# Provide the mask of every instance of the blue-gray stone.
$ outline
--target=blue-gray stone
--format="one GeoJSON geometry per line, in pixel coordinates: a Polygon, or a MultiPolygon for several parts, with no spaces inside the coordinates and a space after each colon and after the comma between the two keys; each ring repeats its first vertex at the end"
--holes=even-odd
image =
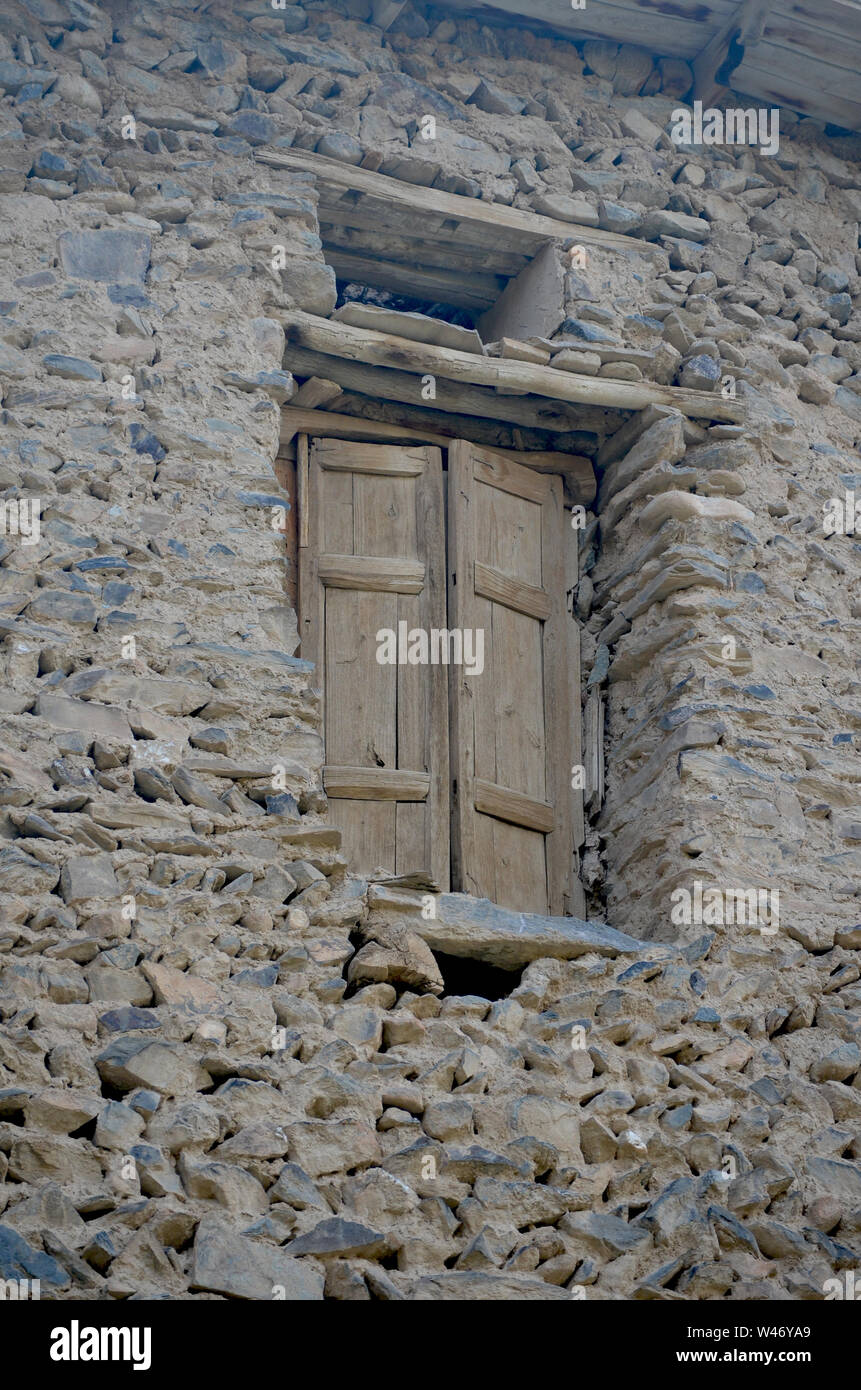
{"type": "Polygon", "coordinates": [[[834,402],[857,423],[861,423],[861,395],[846,387],[840,386],[835,393],[834,402]]]}
{"type": "Polygon", "coordinates": [[[31,171],[32,176],[63,183],[72,183],[76,177],[74,164],[63,155],[49,150],[41,150],[37,156],[31,171]]]}
{"type": "Polygon", "coordinates": [[[144,232],[124,229],[105,229],[62,233],[58,239],[63,269],[70,277],[112,284],[143,282],[149,265],[151,253],[151,237],[144,232]]]}
{"type": "Polygon", "coordinates": [[[761,684],[756,684],[743,687],[743,693],[759,700],[768,701],[776,699],[776,695],[767,685],[761,684]]]}
{"type": "Polygon", "coordinates": [[[682,386],[690,389],[707,390],[713,390],[720,380],[721,370],[719,362],[707,354],[701,354],[688,359],[684,364],[679,375],[679,381],[682,386]]]}
{"type": "Polygon", "coordinates": [[[181,542],[171,538],[167,542],[168,549],[181,558],[189,558],[189,551],[186,545],[181,542]]]}
{"type": "Polygon", "coordinates": [[[81,167],[78,171],[78,193],[87,193],[89,188],[101,189],[112,189],[117,188],[117,182],[113,176],[95,160],[81,160],[81,167]]]}
{"type": "Polygon", "coordinates": [[[285,816],[297,822],[300,818],[299,808],[295,799],[289,792],[283,792],[273,796],[267,796],[265,804],[267,814],[285,816]]]}
{"type": "Polygon", "coordinates": [[[713,1008],[702,1006],[696,1010],[692,1018],[692,1022],[705,1024],[716,1025],[720,1023],[720,1015],[713,1008]]]}
{"type": "Polygon", "coordinates": [[[736,588],[751,593],[760,593],[764,592],[766,587],[764,582],[759,575],[754,572],[747,572],[737,577],[736,588]]]}
{"type": "Polygon", "coordinates": [[[41,92],[56,78],[56,73],[50,70],[33,68],[12,60],[0,61],[0,88],[3,92],[14,95],[19,94],[28,86],[41,92]]]}
{"type": "Polygon", "coordinates": [[[309,198],[282,194],[259,192],[230,194],[226,199],[227,204],[242,208],[261,208],[270,210],[279,216],[293,216],[314,219],[316,215],[315,207],[309,198]]]}
{"type": "Polygon", "coordinates": [[[229,225],[233,228],[249,223],[265,220],[266,215],[264,211],[252,208],[248,208],[234,214],[229,225]]]}
{"type": "Polygon", "coordinates": [[[99,1024],[107,1031],[120,1033],[129,1032],[141,1029],[160,1029],[161,1024],[158,1018],[152,1011],[134,1006],[124,1006],[109,1011],[99,1016],[99,1024]]]}
{"type": "Polygon", "coordinates": [[[556,344],[559,345],[559,335],[575,339],[579,343],[583,342],[614,345],[616,341],[614,337],[596,324],[591,322],[569,317],[564,320],[556,338],[556,344]]]}
{"type": "Polygon", "coordinates": [[[238,110],[220,129],[220,134],[243,139],[252,145],[262,145],[270,142],[279,131],[274,118],[257,110],[238,110]]]}
{"type": "Polygon", "coordinates": [[[166,457],[166,451],[158,439],[140,423],[133,423],[130,427],[130,443],[135,452],[140,455],[148,455],[158,462],[166,457]]]}
{"type": "Polygon", "coordinates": [[[781,1091],[773,1078],[767,1076],[759,1079],[750,1086],[750,1090],[768,1105],[776,1105],[783,1104],[785,1100],[785,1091],[781,1091]]]}
{"type": "Polygon", "coordinates": [[[236,494],[237,501],[246,506],[266,508],[279,507],[289,510],[290,505],[287,499],[276,495],[241,491],[236,494]]]}
{"type": "Polygon", "coordinates": [[[14,1229],[0,1224],[0,1279],[5,1281],[36,1280],[52,1290],[64,1290],[69,1288],[71,1281],[69,1275],[54,1258],[35,1248],[14,1229]]]}
{"type": "Polygon", "coordinates": [[[852,299],[848,293],[835,293],[826,298],[824,306],[829,315],[836,320],[839,325],[844,326],[850,318],[852,310],[852,299]]]}
{"type": "Polygon", "coordinates": [[[639,961],[624,970],[616,977],[617,983],[629,983],[636,980],[647,981],[662,973],[662,963],[655,961],[639,961]]]}
{"type": "Polygon", "coordinates": [[[306,64],[351,77],[358,77],[365,69],[365,64],[342,51],[333,47],[329,47],[312,39],[298,39],[292,38],[285,42],[279,39],[273,40],[275,46],[289,62],[306,64]]]}
{"type": "Polygon", "coordinates": [[[839,267],[833,266],[826,266],[821,269],[817,278],[817,287],[824,290],[829,294],[840,293],[848,289],[849,278],[847,273],[839,267]]]}
{"type": "Polygon", "coordinates": [[[79,120],[61,121],[61,133],[65,139],[77,144],[85,144],[96,140],[96,130],[90,123],[79,120]]]}
{"type": "Polygon", "coordinates": [[[108,571],[121,572],[131,568],[128,561],[124,557],[114,556],[96,556],[75,562],[75,568],[83,572],[90,571],[108,571]]]}
{"type": "Polygon", "coordinates": [[[606,679],[609,670],[610,660],[609,648],[604,644],[598,646],[593,664],[587,683],[587,689],[599,685],[606,679]]]}
{"type": "Polygon", "coordinates": [[[47,354],[42,359],[43,364],[49,373],[71,380],[102,381],[102,370],[94,364],[84,359],[60,354],[47,354]]]}
{"type": "Polygon", "coordinates": [[[232,977],[231,982],[261,988],[271,988],[277,981],[280,967],[274,963],[259,969],[243,969],[232,977]]]}

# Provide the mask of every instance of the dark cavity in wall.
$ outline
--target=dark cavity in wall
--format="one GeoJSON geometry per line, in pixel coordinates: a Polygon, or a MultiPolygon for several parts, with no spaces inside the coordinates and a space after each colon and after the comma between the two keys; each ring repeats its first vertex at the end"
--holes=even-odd
{"type": "Polygon", "coordinates": [[[408,297],[388,290],[363,285],[356,282],[337,280],[337,307],[353,302],[386,308],[394,311],[418,313],[466,328],[474,328],[480,314],[460,307],[408,297]]]}
{"type": "Polygon", "coordinates": [[[507,998],[520,983],[522,970],[508,971],[468,957],[454,956],[435,951],[434,956],[443,977],[445,995],[465,996],[472,995],[492,1001],[507,998]]]}

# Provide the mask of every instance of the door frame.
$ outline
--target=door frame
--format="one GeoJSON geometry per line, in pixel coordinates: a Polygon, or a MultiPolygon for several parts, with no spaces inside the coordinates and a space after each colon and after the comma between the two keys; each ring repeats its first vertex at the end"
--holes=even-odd
{"type": "MultiPolygon", "coordinates": [[[[297,566],[302,550],[306,549],[311,532],[308,491],[310,439],[353,439],[358,442],[421,444],[435,446],[443,451],[443,486],[447,495],[449,478],[448,455],[460,443],[530,468],[531,451],[479,446],[434,432],[356,417],[334,416],[324,410],[296,409],[296,427],[287,433],[287,446],[295,437],[295,460],[281,453],[279,463],[295,470],[296,511],[291,535],[297,566]]],[[[573,601],[579,577],[578,547],[572,535],[572,544],[565,547],[561,578],[565,588],[570,622],[565,625],[560,661],[562,672],[566,672],[571,704],[567,753],[558,760],[566,770],[570,756],[571,770],[582,763],[583,726],[580,702],[580,629],[574,615],[573,601]]],[[[579,877],[580,856],[585,837],[584,793],[574,787],[570,776],[555,779],[556,794],[561,795],[563,780],[567,786],[568,867],[560,894],[561,912],[553,915],[586,917],[585,893],[579,877]]],[[[449,798],[453,803],[452,786],[457,750],[455,729],[450,720],[448,732],[450,765],[449,798]]],[[[571,504],[571,478],[564,453],[560,458],[559,476],[565,484],[566,498],[560,514],[571,504]]],[[[535,452],[535,471],[539,476],[551,472],[547,452],[535,452]]],[[[304,602],[301,583],[297,584],[296,603],[300,634],[304,602]]],[[[453,844],[456,815],[451,810],[452,868],[456,865],[453,844]]],[[[451,553],[453,541],[447,521],[446,557],[451,553]]],[[[448,626],[457,626],[449,609],[448,626]]],[[[282,414],[289,420],[291,412],[288,406],[282,414]]],[[[554,897],[548,883],[548,902],[554,897]]],[[[325,702],[325,690],[321,690],[321,701],[325,702]]],[[[554,862],[563,857],[556,852],[554,862]]]]}

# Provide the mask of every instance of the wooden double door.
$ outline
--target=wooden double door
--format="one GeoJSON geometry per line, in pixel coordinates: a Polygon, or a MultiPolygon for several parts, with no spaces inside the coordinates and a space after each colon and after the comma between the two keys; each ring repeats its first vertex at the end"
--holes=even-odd
{"type": "Polygon", "coordinates": [[[323,697],[324,775],[330,818],[341,830],[352,870],[374,876],[421,875],[438,889],[468,892],[515,910],[561,915],[573,909],[575,853],[572,838],[572,704],[579,719],[579,695],[570,688],[564,546],[577,544],[564,515],[562,480],[466,442],[453,442],[446,455],[431,446],[375,444],[320,438],[310,441],[299,554],[301,654],[316,663],[323,697]]]}

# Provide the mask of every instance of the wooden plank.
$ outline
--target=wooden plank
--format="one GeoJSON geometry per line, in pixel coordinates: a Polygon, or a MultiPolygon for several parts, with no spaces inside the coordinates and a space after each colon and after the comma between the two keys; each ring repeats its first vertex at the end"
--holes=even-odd
{"type": "MultiPolygon", "coordinates": [[[[386,207],[403,210],[416,216],[416,231],[427,238],[429,219],[440,218],[460,224],[451,239],[456,241],[461,227],[476,229],[488,247],[496,244],[508,251],[522,249],[526,255],[533,255],[545,241],[554,239],[599,245],[637,255],[653,255],[656,248],[636,238],[560,221],[504,205],[405,183],[387,176],[303,151],[271,151],[260,149],[255,152],[256,161],[273,168],[314,173],[332,186],[357,195],[366,194],[381,200],[386,207]]],[[[327,201],[326,214],[335,213],[327,201]]]]}
{"type": "Polygon", "coordinates": [[[830,39],[836,48],[848,37],[852,40],[861,36],[861,6],[857,0],[777,0],[773,5],[774,11],[781,16],[788,15],[815,28],[830,39]]]}
{"type": "Polygon", "coordinates": [[[426,450],[376,444],[370,446],[326,438],[316,441],[316,456],[323,470],[340,470],[366,474],[407,477],[419,477],[423,472],[427,463],[426,450]]]}
{"type": "MultiPolygon", "coordinates": [[[[854,75],[861,71],[861,6],[854,5],[847,11],[843,31],[837,37],[832,30],[822,27],[822,18],[818,12],[813,18],[813,5],[800,5],[784,4],[777,0],[769,14],[763,32],[763,38],[766,42],[795,52],[808,54],[832,66],[849,70],[854,75]],[[849,14],[854,15],[854,26],[850,29],[849,14]]],[[[816,0],[817,9],[822,0],[816,0]]]]}
{"type": "Polygon", "coordinates": [[[563,547],[567,541],[561,479],[551,478],[551,492],[542,509],[541,547],[542,551],[542,584],[555,601],[542,630],[546,759],[546,795],[553,805],[555,817],[553,826],[546,838],[547,877],[550,911],[552,915],[562,915],[565,910],[570,910],[574,864],[570,807],[570,698],[568,656],[568,620],[565,602],[565,573],[563,547]]]}
{"type": "Polygon", "coordinates": [[[473,448],[472,453],[476,480],[507,493],[536,503],[541,505],[550,494],[552,484],[545,475],[524,474],[520,466],[496,452],[473,448]]]}
{"type": "Polygon", "coordinates": [[[394,768],[377,768],[327,765],[323,769],[324,787],[328,796],[334,799],[375,800],[386,800],[410,802],[424,802],[428,795],[430,779],[426,773],[394,768]]]}
{"type": "Polygon", "coordinates": [[[551,604],[546,592],[542,589],[512,578],[489,566],[476,561],[474,568],[476,593],[491,600],[540,620],[544,620],[549,616],[551,604]]]}
{"type": "Polygon", "coordinates": [[[319,579],[325,587],[342,589],[396,593],[419,593],[425,577],[425,566],[419,562],[390,557],[359,556],[324,554],[319,557],[317,569],[319,579]]]}
{"type": "Polygon", "coordinates": [[[841,68],[828,69],[833,75],[831,92],[816,85],[816,69],[823,66],[811,63],[811,82],[784,76],[781,50],[775,50],[775,67],[757,65],[762,48],[756,48],[734,73],[733,77],[751,96],[771,106],[788,105],[810,117],[839,125],[852,130],[861,129],[861,102],[837,94],[845,79],[841,68]]]}
{"type": "Polygon", "coordinates": [[[303,510],[308,522],[304,545],[300,531],[299,560],[299,623],[300,651],[302,658],[316,664],[315,676],[320,690],[322,724],[325,729],[325,655],[323,637],[325,629],[325,591],[318,574],[318,559],[322,546],[322,530],[324,515],[319,489],[320,470],[311,470],[308,477],[306,503],[303,510]]]}
{"type": "Polygon", "coordinates": [[[299,547],[307,546],[309,533],[308,510],[308,492],[309,454],[308,435],[300,432],[297,442],[297,506],[299,517],[299,547]]]}
{"type": "Polygon", "coordinates": [[[574,605],[576,593],[580,578],[579,563],[579,531],[569,525],[565,530],[564,552],[566,597],[569,615],[568,638],[568,684],[570,704],[570,752],[571,774],[569,799],[574,849],[578,851],[585,841],[584,791],[571,785],[575,767],[582,767],[582,743],[581,671],[580,628],[574,605]]]}
{"type": "Polygon", "coordinates": [[[477,778],[474,785],[474,802],[476,810],[507,822],[544,833],[553,830],[555,817],[553,807],[511,789],[477,778]]]}
{"type": "MultiPolygon", "coordinates": [[[[373,257],[400,265],[422,265],[425,269],[434,268],[452,271],[452,242],[427,239],[414,235],[395,236],[390,228],[379,230],[379,223],[362,215],[362,226],[330,223],[320,218],[320,233],[327,255],[331,249],[373,257]]],[[[475,273],[506,279],[515,277],[531,262],[522,254],[488,250],[485,244],[470,245],[462,238],[458,238],[457,272],[462,276],[475,273]]]]}
{"type": "Polygon", "coordinates": [[[604,755],[603,742],[604,716],[603,699],[599,691],[593,690],[589,695],[586,702],[584,725],[584,761],[586,786],[585,790],[586,804],[593,812],[599,811],[604,801],[604,755]]]}
{"type": "Polygon", "coordinates": [[[529,829],[477,814],[478,825],[488,827],[492,833],[492,846],[495,874],[495,889],[493,902],[500,907],[525,913],[534,913],[546,916],[548,911],[547,867],[543,836],[529,829]]]}
{"type": "MultiPolygon", "coordinates": [[[[481,884],[496,882],[491,853],[484,848],[482,861],[478,862],[478,837],[474,811],[475,779],[475,724],[473,678],[468,677],[464,665],[453,669],[450,676],[449,728],[452,790],[451,854],[453,885],[457,890],[484,897],[481,884]]],[[[462,441],[455,441],[449,452],[448,507],[449,539],[448,604],[449,627],[463,630],[483,626],[476,619],[476,597],[469,577],[475,551],[474,534],[474,482],[471,446],[462,441]]]]}
{"type": "Polygon", "coordinates": [[[336,400],[342,393],[341,389],[336,383],[320,378],[312,378],[305,381],[292,398],[292,402],[298,407],[312,409],[327,406],[336,400]]]}
{"type": "MultiPolygon", "coordinates": [[[[427,771],[429,779],[428,796],[423,810],[407,805],[398,805],[396,872],[425,871],[442,892],[448,889],[450,878],[450,785],[448,711],[448,669],[441,664],[422,667],[407,664],[398,668],[398,764],[427,771]]],[[[427,631],[447,628],[446,593],[447,578],[442,457],[437,449],[427,449],[428,466],[416,484],[415,518],[418,537],[426,562],[426,581],[420,596],[399,596],[399,617],[427,631]]]]}
{"type": "MultiPolygon", "coordinates": [[[[543,396],[555,401],[636,410],[656,402],[676,406],[684,415],[712,420],[738,421],[743,415],[742,402],[724,399],[719,393],[703,392],[645,381],[627,382],[607,377],[592,377],[519,361],[478,355],[411,341],[329,320],[295,310],[287,311],[271,308],[271,314],[283,323],[289,349],[296,346],[336,359],[439,377],[455,382],[543,396]]],[[[333,365],[331,377],[338,380],[333,365]]]]}
{"type": "MultiPolygon", "coordinates": [[[[439,377],[436,381],[435,406],[451,413],[516,423],[527,427],[562,433],[585,427],[576,409],[538,397],[524,398],[500,396],[494,391],[447,381],[439,377]]],[[[300,376],[328,374],[348,390],[373,398],[397,401],[420,409],[422,398],[422,377],[406,372],[367,366],[296,346],[289,346],[285,355],[285,367],[300,376]]]]}

